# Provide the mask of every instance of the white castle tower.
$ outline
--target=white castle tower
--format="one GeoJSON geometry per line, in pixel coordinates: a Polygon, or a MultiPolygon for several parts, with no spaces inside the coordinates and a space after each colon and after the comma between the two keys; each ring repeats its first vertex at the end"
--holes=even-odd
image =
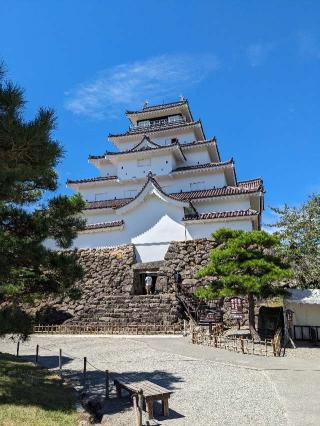
{"type": "Polygon", "coordinates": [[[87,203],[84,214],[87,220],[86,230],[80,233],[74,243],[77,248],[111,247],[126,244],[134,244],[138,261],[143,262],[162,260],[171,241],[177,241],[210,237],[211,233],[221,227],[246,230],[259,229],[261,214],[263,207],[263,183],[261,178],[238,182],[233,160],[221,161],[216,139],[206,139],[201,121],[194,121],[187,99],[176,102],[153,106],[145,104],[142,110],[125,112],[132,125],[126,132],[119,134],[109,134],[109,139],[117,148],[118,152],[107,152],[101,155],[89,156],[89,161],[97,167],[100,173],[99,177],[68,181],[68,186],[81,194],[87,203]]]}

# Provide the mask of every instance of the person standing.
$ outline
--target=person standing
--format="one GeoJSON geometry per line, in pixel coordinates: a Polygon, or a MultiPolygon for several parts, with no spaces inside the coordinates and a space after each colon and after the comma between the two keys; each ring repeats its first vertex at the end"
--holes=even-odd
{"type": "Polygon", "coordinates": [[[152,277],[149,275],[147,275],[145,279],[145,284],[146,294],[149,295],[151,294],[152,284],[152,277]]]}

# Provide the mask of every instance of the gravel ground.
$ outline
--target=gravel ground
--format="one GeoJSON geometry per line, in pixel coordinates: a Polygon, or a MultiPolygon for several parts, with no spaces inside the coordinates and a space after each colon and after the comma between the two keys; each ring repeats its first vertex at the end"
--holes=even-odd
{"type": "MultiPolygon", "coordinates": [[[[57,368],[59,347],[65,356],[63,368],[73,375],[75,380],[79,378],[84,356],[88,358],[88,378],[92,384],[91,390],[103,392],[104,370],[108,369],[112,374],[111,379],[122,374],[137,374],[142,378],[146,378],[174,391],[169,401],[170,417],[166,419],[159,417],[155,409],[155,415],[160,421],[156,424],[184,426],[233,425],[285,425],[288,421],[276,390],[268,375],[263,371],[226,365],[217,362],[165,352],[171,341],[165,338],[163,350],[151,348],[143,339],[125,338],[74,336],[34,336],[27,342],[20,345],[20,354],[33,360],[36,343],[40,346],[40,363],[51,368],[57,368]],[[97,371],[93,366],[102,371],[97,371]]],[[[16,345],[9,340],[0,340],[0,351],[4,352],[15,353],[16,345]]],[[[112,424],[117,425],[116,416],[112,424]]]]}
{"type": "Polygon", "coordinates": [[[286,356],[289,358],[301,359],[305,360],[316,361],[320,362],[320,348],[319,346],[315,346],[307,343],[298,343],[296,342],[297,347],[294,349],[290,347],[291,348],[286,348],[286,356]]]}

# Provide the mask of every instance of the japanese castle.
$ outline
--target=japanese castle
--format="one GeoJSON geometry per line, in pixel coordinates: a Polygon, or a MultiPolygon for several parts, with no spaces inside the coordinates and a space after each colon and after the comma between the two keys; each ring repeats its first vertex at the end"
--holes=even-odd
{"type": "Polygon", "coordinates": [[[222,162],[215,137],[207,140],[200,120],[194,120],[187,100],[182,98],[177,102],[151,106],[146,102],[142,110],[125,112],[130,124],[128,131],[118,134],[109,134],[109,139],[117,149],[100,155],[89,155],[89,162],[98,168],[100,176],[86,179],[68,181],[68,186],[81,194],[86,201],[85,216],[87,220],[86,229],[78,234],[73,246],[81,248],[113,247],[126,244],[134,244],[138,262],[149,262],[163,259],[171,241],[178,241],[210,237],[212,232],[221,227],[246,230],[259,229],[264,195],[262,178],[241,181],[237,178],[233,159],[222,162]]]}

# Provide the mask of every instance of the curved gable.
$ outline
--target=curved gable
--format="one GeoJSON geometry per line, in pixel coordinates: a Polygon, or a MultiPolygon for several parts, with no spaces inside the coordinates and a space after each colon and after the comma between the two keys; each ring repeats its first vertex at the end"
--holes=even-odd
{"type": "Polygon", "coordinates": [[[118,207],[116,210],[117,214],[124,214],[135,208],[142,203],[143,203],[147,196],[153,195],[159,198],[162,202],[167,203],[171,205],[184,208],[185,207],[190,207],[190,203],[187,201],[178,200],[165,193],[155,179],[153,178],[151,173],[149,173],[148,178],[145,184],[139,193],[130,202],[123,206],[118,207]]]}

